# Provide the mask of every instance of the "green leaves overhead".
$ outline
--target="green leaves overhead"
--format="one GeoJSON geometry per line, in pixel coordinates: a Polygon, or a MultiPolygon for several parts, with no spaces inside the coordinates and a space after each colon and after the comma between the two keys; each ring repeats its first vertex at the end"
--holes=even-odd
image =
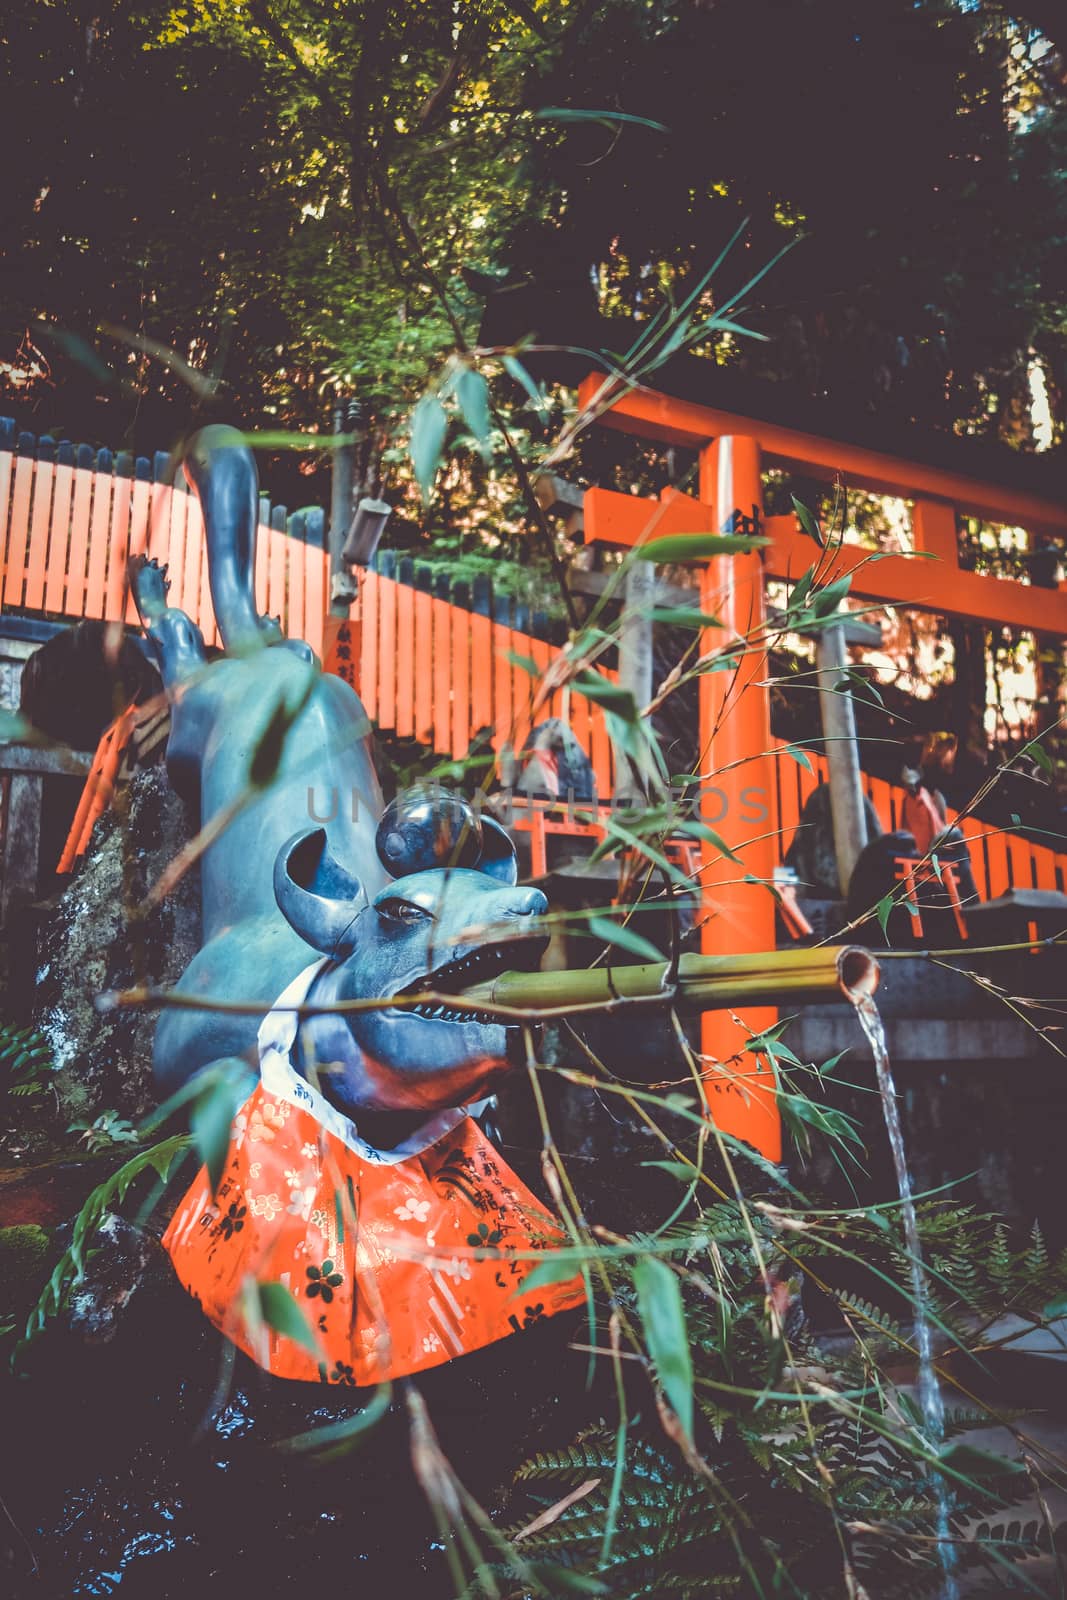
{"type": "Polygon", "coordinates": [[[817,519],[811,510],[794,495],[790,496],[795,513],[802,529],[820,548],[824,548],[826,542],[817,519]]]}
{"type": "Polygon", "coordinates": [[[501,357],[502,365],[509,376],[525,390],[534,409],[538,411],[545,411],[547,403],[545,394],[534,382],[527,370],[515,356],[509,353],[501,357]]]}
{"type": "Polygon", "coordinates": [[[667,535],[650,540],[633,551],[634,558],[659,564],[706,560],[721,555],[752,552],[770,543],[767,537],[758,535],[695,533],[667,535]]]}
{"type": "Polygon", "coordinates": [[[581,108],[550,106],[533,113],[537,120],[569,123],[590,122],[612,127],[621,123],[639,126],[666,135],[670,130],[665,124],[642,116],[613,110],[598,110],[581,108]]]}
{"type": "Polygon", "coordinates": [[[412,411],[409,423],[409,446],[412,468],[425,506],[429,504],[449,425],[451,410],[455,410],[473,437],[480,452],[487,461],[492,458],[490,395],[486,379],[474,366],[464,362],[450,364],[438,386],[424,393],[412,411]]]}
{"type": "Polygon", "coordinates": [[[456,380],[455,387],[456,399],[464,420],[475,439],[484,458],[490,459],[492,454],[490,442],[490,408],[487,382],[480,372],[471,367],[463,367],[456,380]]]}
{"type": "Polygon", "coordinates": [[[410,451],[413,471],[425,505],[429,503],[434,480],[440,459],[448,424],[447,413],[436,393],[426,392],[417,403],[410,420],[410,451]]]}

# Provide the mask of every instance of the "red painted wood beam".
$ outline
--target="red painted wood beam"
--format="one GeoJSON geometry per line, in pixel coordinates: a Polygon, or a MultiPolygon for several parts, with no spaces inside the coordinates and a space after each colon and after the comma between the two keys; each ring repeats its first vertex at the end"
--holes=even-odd
{"type": "MultiPolygon", "coordinates": [[[[719,436],[753,436],[759,441],[765,459],[828,474],[842,472],[851,487],[863,487],[879,493],[948,500],[968,514],[1054,534],[1067,531],[1067,507],[1039,496],[982,482],[950,471],[903,460],[874,451],[678,399],[646,389],[622,394],[597,420],[604,425],[646,438],[699,449],[719,436]]],[[[579,407],[590,407],[606,388],[603,375],[593,374],[579,388],[579,407]]]]}

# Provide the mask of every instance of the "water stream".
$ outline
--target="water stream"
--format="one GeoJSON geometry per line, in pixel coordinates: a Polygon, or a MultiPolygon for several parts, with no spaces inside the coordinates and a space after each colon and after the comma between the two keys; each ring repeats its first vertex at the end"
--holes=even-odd
{"type": "MultiPolygon", "coordinates": [[[[915,1345],[918,1356],[917,1389],[927,1443],[935,1453],[943,1443],[945,1422],[944,1405],[933,1362],[927,1281],[918,1232],[911,1177],[905,1150],[896,1089],[889,1060],[881,1017],[872,996],[852,988],[848,993],[872,1049],[899,1192],[913,1304],[915,1345]]],[[[943,1477],[937,1473],[932,1480],[937,1499],[937,1534],[943,1574],[941,1600],[957,1600],[959,1589],[953,1574],[956,1562],[950,1527],[951,1495],[943,1477]]]]}

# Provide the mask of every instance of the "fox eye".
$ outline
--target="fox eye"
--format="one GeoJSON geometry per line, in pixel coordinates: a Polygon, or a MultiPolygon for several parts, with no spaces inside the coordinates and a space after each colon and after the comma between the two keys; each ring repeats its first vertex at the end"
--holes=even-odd
{"type": "Polygon", "coordinates": [[[390,921],[401,926],[413,926],[428,919],[429,913],[412,902],[397,898],[391,898],[380,903],[377,907],[380,914],[390,921]]]}

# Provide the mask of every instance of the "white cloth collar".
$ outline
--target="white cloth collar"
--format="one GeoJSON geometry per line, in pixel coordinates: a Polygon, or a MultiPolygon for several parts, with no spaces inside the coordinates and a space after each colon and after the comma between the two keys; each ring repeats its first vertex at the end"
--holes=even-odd
{"type": "Polygon", "coordinates": [[[314,982],[330,959],[324,956],[304,969],[285,989],[259,1027],[258,1038],[261,1082],[268,1093],[309,1113],[322,1126],[361,1158],[378,1165],[396,1165],[430,1148],[467,1117],[480,1115],[492,1102],[492,1096],[472,1104],[444,1109],[434,1114],[393,1149],[379,1150],[360,1137],[354,1123],[328,1102],[293,1066],[292,1053],[301,1019],[293,1008],[304,1003],[314,982]]]}

